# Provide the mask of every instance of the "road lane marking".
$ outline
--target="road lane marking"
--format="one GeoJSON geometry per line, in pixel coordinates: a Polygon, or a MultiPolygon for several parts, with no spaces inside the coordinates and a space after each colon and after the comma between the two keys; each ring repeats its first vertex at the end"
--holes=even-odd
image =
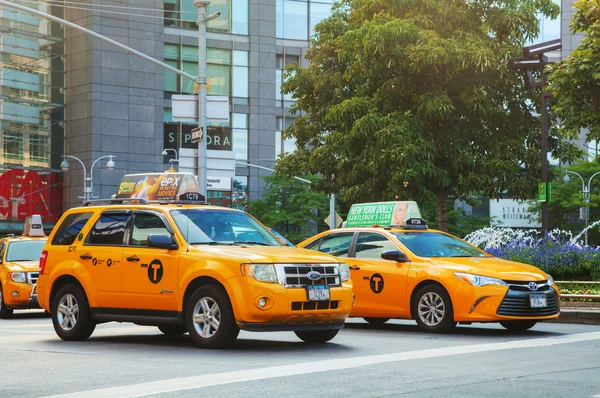
{"type": "Polygon", "coordinates": [[[447,347],[377,355],[334,359],[293,364],[246,370],[196,376],[106,388],[52,396],[51,398],[130,398],[188,390],[227,384],[301,375],[320,372],[340,370],[384,363],[488,352],[515,349],[520,349],[541,347],[582,342],[594,340],[600,340],[600,332],[592,332],[566,336],[528,339],[497,343],[447,347]]]}

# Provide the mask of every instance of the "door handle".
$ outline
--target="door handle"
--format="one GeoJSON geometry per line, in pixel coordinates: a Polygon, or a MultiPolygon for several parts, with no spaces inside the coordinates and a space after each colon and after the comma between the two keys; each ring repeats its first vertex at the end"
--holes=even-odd
{"type": "Polygon", "coordinates": [[[349,269],[352,270],[360,270],[360,266],[349,266],[349,269]]]}
{"type": "Polygon", "coordinates": [[[85,260],[90,259],[92,259],[92,255],[91,255],[87,253],[85,254],[80,255],[80,258],[85,260]]]}
{"type": "Polygon", "coordinates": [[[136,256],[129,256],[131,257],[127,257],[126,260],[130,262],[135,262],[140,261],[140,258],[136,256]]]}

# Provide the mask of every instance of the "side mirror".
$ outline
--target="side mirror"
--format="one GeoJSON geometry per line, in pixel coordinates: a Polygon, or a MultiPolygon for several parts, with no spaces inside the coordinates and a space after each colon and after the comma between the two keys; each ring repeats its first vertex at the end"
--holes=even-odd
{"type": "Polygon", "coordinates": [[[163,249],[174,250],[178,249],[178,245],[173,236],[164,234],[150,234],[148,237],[148,247],[161,248],[163,249]]]}
{"type": "Polygon", "coordinates": [[[382,259],[389,260],[397,262],[411,262],[405,254],[398,250],[391,250],[382,253],[381,256],[382,259]]]}

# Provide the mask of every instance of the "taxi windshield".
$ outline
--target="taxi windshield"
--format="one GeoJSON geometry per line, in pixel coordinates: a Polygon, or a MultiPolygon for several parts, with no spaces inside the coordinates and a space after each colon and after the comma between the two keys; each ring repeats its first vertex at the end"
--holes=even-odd
{"type": "Polygon", "coordinates": [[[6,262],[17,261],[39,261],[42,250],[46,242],[45,240],[25,240],[23,241],[16,241],[9,243],[6,256],[6,262]]]}
{"type": "Polygon", "coordinates": [[[173,210],[171,213],[179,230],[189,244],[198,245],[216,245],[220,244],[231,245],[249,244],[267,246],[282,246],[273,235],[251,217],[242,212],[212,209],[183,209],[181,210],[173,210]]]}
{"type": "Polygon", "coordinates": [[[485,254],[463,241],[448,235],[435,232],[392,232],[392,234],[414,254],[421,257],[486,257],[485,254]]]}

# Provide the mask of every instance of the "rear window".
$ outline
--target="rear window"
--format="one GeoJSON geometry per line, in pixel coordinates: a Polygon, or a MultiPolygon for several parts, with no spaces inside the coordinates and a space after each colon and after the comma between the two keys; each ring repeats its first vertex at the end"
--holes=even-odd
{"type": "Polygon", "coordinates": [[[88,212],[90,213],[74,213],[67,216],[57,230],[52,241],[52,245],[72,245],[81,231],[92,215],[94,213],[88,212]]]}

